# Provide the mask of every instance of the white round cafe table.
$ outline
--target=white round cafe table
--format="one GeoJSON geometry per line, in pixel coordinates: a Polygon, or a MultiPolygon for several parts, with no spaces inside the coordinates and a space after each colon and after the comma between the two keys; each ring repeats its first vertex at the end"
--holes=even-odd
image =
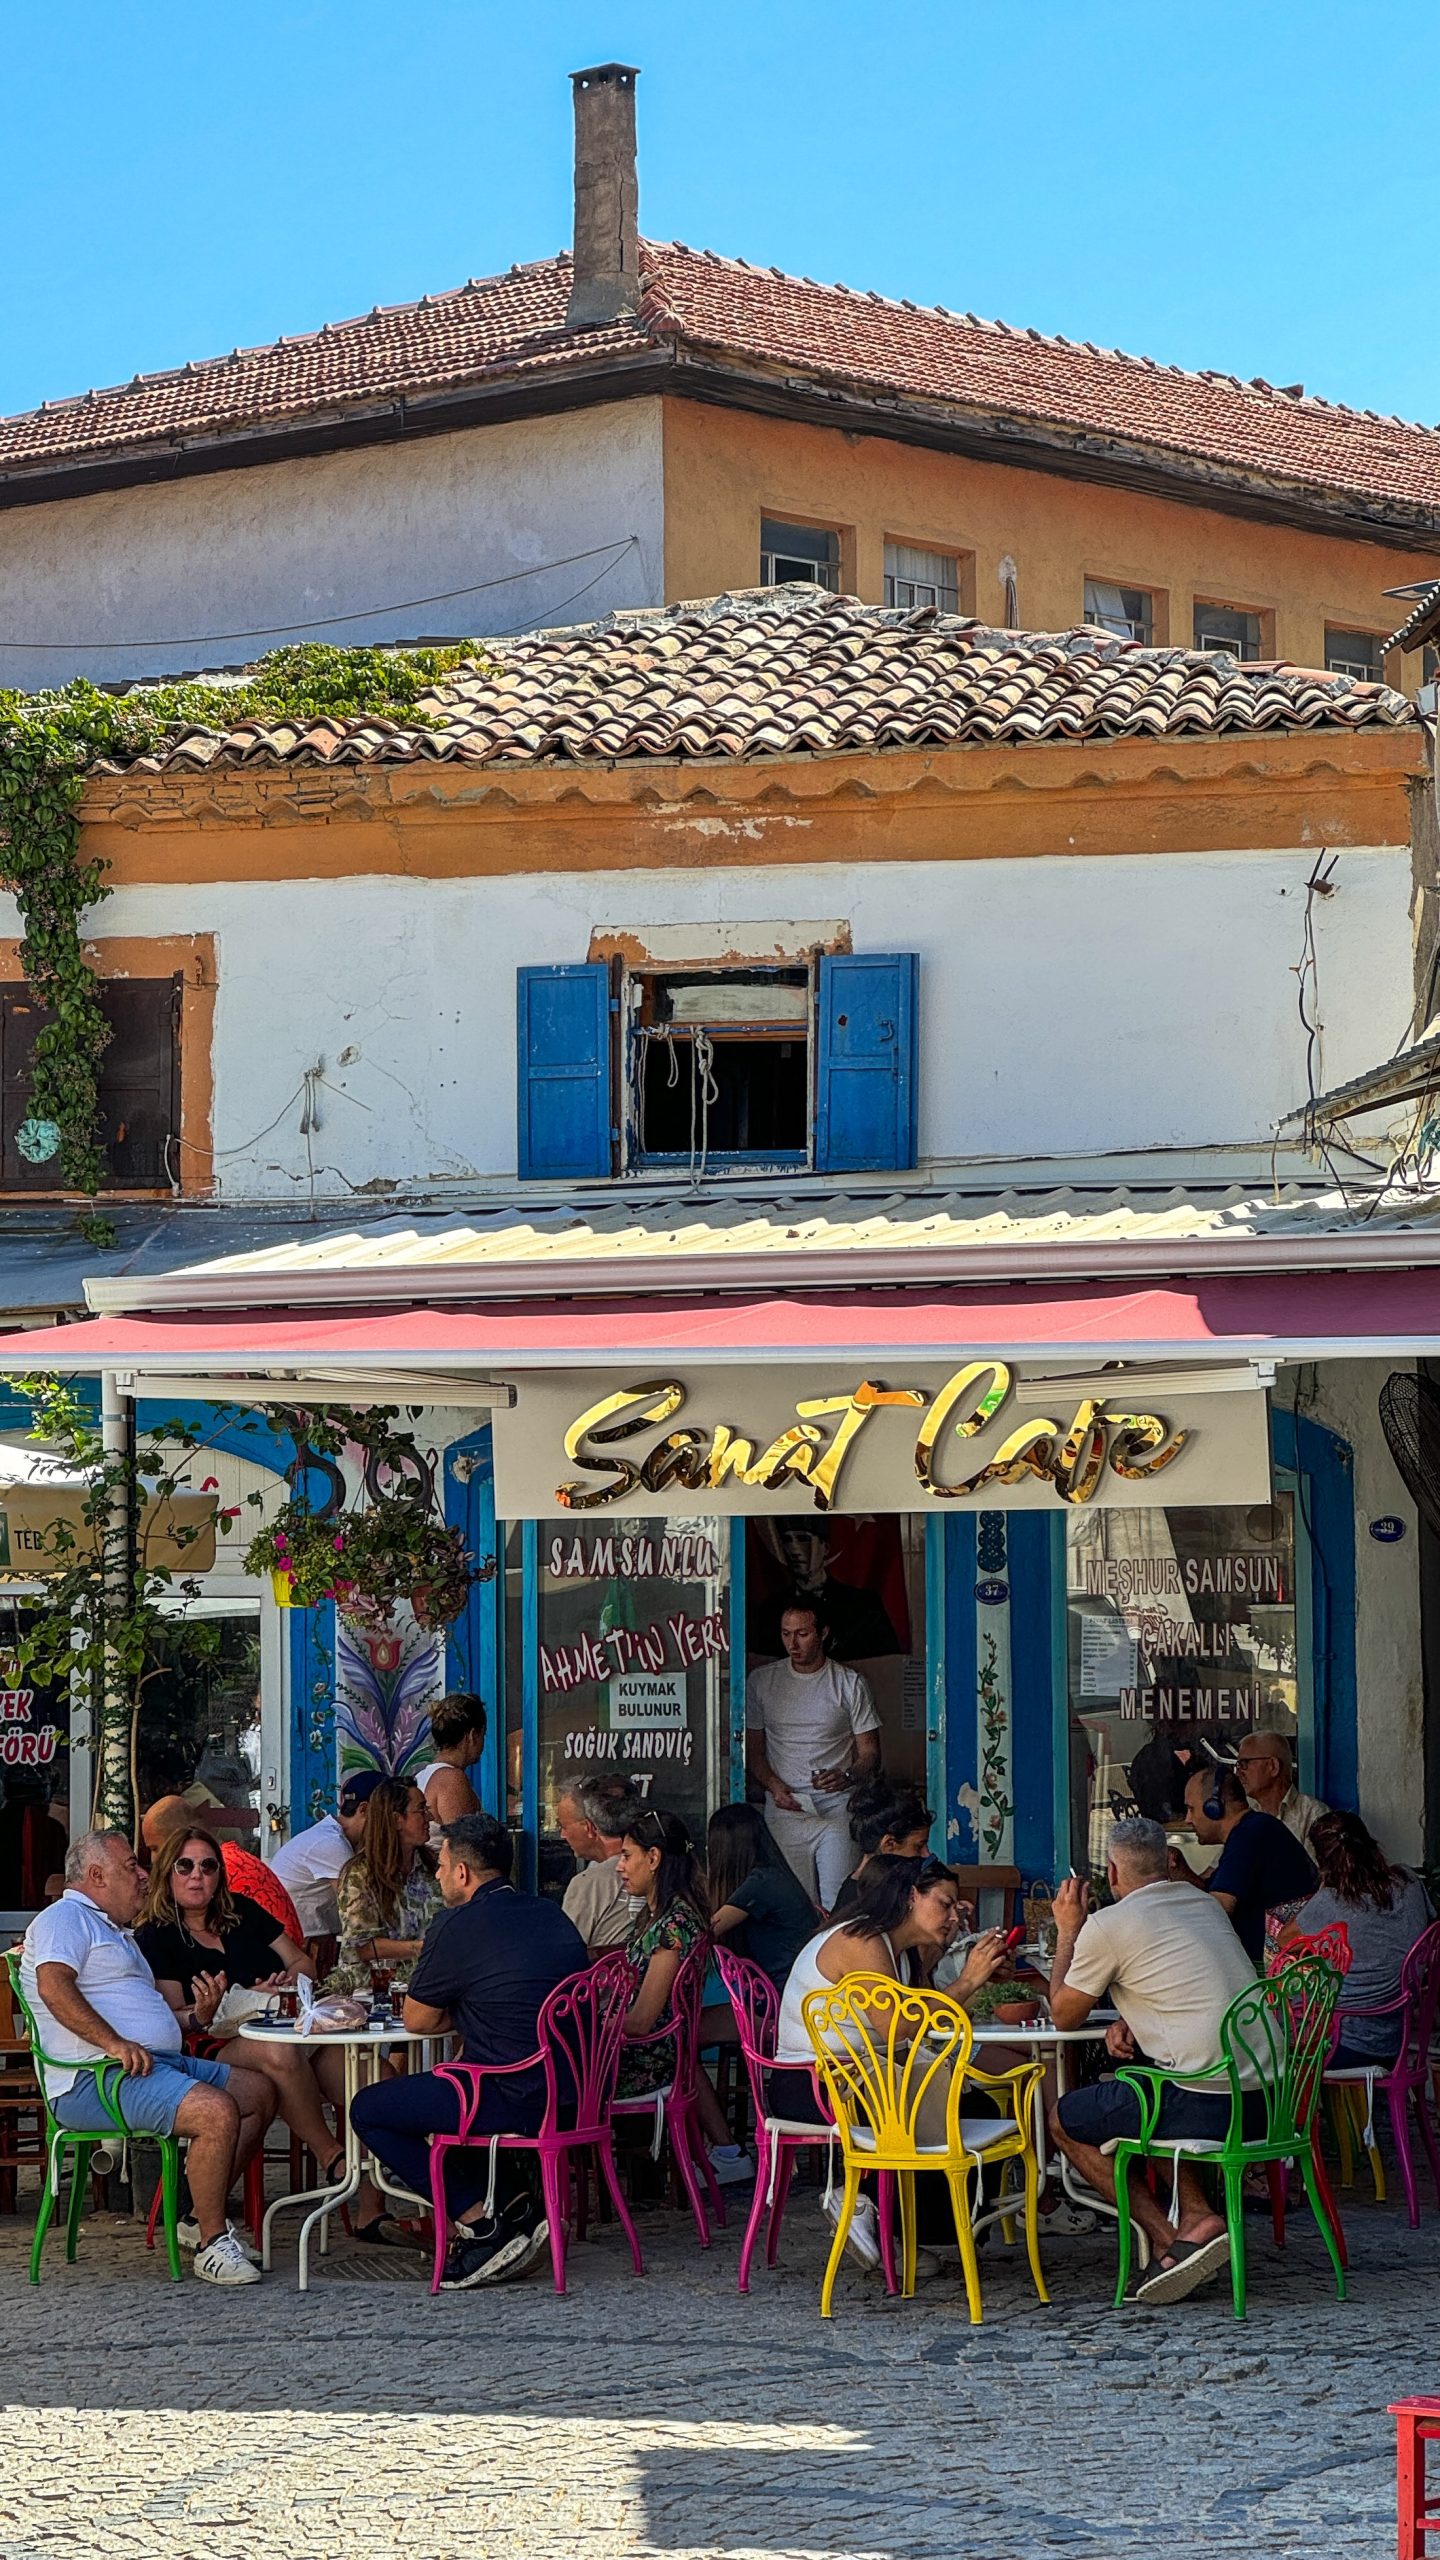
{"type": "Polygon", "coordinates": [[[344,2176],[331,2186],[283,2195],[267,2206],[262,2225],[262,2262],[268,2271],[272,2262],[272,2224],[277,2213],[299,2204],[309,2208],[299,2234],[298,2290],[308,2291],[310,2234],[319,2225],[321,2254],[328,2252],[328,2219],[355,2196],[366,2170],[380,2191],[410,2208],[430,2209],[428,2199],[418,2199],[389,2181],[382,2167],[361,2143],[352,2121],[351,2104],[360,2087],[370,2085],[387,2047],[444,2044],[446,2036],[420,2035],[390,2021],[344,2030],[321,2031],[302,2036],[295,2022],[251,2019],[237,2029],[241,2040],[275,2044],[292,2043],[317,2053],[333,2048],[344,2051],[345,2081],[341,2130],[345,2163],[344,2176]]]}
{"type": "MultiPolygon", "coordinates": [[[[1096,2009],[1082,2027],[1061,2030],[1048,2021],[1009,2025],[997,2020],[972,2029],[972,2046],[1023,2046],[1040,2058],[1055,2057],[1057,2099],[1070,2087],[1069,2048],[1104,2041],[1106,2027],[1117,2018],[1113,2009],[1096,2009]]],[[[1064,2153],[1058,2154],[1058,2178],[1064,2194],[1078,2209],[1113,2215],[1117,2209],[1080,2180],[1064,2153]]],[[[1035,2141],[1042,2183],[1057,2163],[1050,2151],[1043,2083],[1037,2084],[1034,2094],[1035,2141]]]]}

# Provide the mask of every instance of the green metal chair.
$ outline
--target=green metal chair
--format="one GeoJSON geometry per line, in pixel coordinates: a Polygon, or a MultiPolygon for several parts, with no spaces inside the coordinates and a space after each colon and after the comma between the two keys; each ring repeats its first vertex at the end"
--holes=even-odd
{"type": "Polygon", "coordinates": [[[1115,2075],[1135,2091],[1141,2107],[1141,2134],[1117,2144],[1114,2152],[1119,2254],[1115,2302],[1122,2303],[1130,2274],[1132,2235],[1128,2172],[1135,2161],[1170,2161],[1177,2176],[1182,2159],[1198,2160],[1220,2173],[1229,2240],[1235,2317],[1246,2317],[1244,2186],[1245,2171],[1283,2161],[1298,2163],[1312,2211],[1332,2262],[1338,2299],[1346,2297],[1341,2250],[1316,2179],[1312,2151],[1312,2129],[1342,1984],[1338,1971],[1318,1957],[1291,1962],[1273,1979],[1258,1979],[1235,1998],[1221,2023],[1221,2060],[1206,2073],[1182,2075],[1187,2088],[1207,2079],[1230,2098],[1230,2120],[1223,2138],[1166,2139],[1156,2131],[1166,2085],[1182,2085],[1182,2076],[1130,2063],[1115,2075]],[[1246,2098],[1263,2129],[1246,2134],[1244,2120],[1246,2098]]]}
{"type": "MultiPolygon", "coordinates": [[[[30,2283],[39,2284],[43,2246],[58,2200],[61,2157],[70,2154],[70,2185],[66,2217],[66,2262],[75,2260],[86,2181],[92,2154],[98,2147],[124,2144],[133,2139],[120,2114],[115,2084],[123,2077],[122,2066],[112,2059],[76,2067],[44,2053],[36,2021],[24,1994],[21,1978],[21,1950],[17,1945],[4,1954],[15,2006],[23,2021],[45,2113],[45,2176],[30,2258],[30,2283]],[[46,2072],[68,2069],[93,2071],[100,2101],[114,2132],[77,2132],[56,2122],[49,2094],[46,2072]]],[[[177,2232],[180,2143],[174,2135],[156,2138],[161,2158],[162,2206],[171,2279],[183,2282],[183,2269],[177,2232]]]]}

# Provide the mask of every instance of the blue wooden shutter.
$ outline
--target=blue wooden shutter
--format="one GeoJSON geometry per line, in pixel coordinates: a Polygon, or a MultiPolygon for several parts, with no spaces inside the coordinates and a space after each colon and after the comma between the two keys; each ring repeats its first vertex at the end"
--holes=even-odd
{"type": "Polygon", "coordinates": [[[881,955],[823,955],[820,960],[817,1071],[816,1168],[829,1173],[912,1169],[916,1161],[917,1074],[916,1069],[918,956],[912,953],[881,955]]]}
{"type": "Polygon", "coordinates": [[[611,1172],[609,973],[605,962],[519,969],[517,975],[518,1079],[518,1165],[521,1178],[605,1177],[611,1172]]]}

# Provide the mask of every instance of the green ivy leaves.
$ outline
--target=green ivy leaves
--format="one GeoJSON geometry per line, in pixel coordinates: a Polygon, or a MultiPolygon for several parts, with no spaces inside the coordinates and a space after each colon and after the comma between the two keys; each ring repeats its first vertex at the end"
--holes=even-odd
{"type": "MultiPolygon", "coordinates": [[[[79,805],[90,770],[102,759],[123,766],[160,748],[177,729],[229,730],[243,722],[379,716],[411,725],[432,725],[418,706],[426,692],[459,666],[484,660],[476,643],[402,651],[309,643],[273,651],[236,685],[194,682],[160,685],[115,697],[83,679],[32,696],[0,690],[0,876],[18,899],[22,922],[21,966],[32,994],[52,1015],[35,1040],[28,1116],[54,1122],[62,1134],[56,1164],[62,1183],[93,1201],[106,1176],[98,1100],[101,1064],[110,1035],[82,939],[82,919],[109,893],[100,861],[80,859],[79,805]]],[[[91,1216],[84,1223],[92,1243],[114,1242],[109,1221],[91,1216]]]]}

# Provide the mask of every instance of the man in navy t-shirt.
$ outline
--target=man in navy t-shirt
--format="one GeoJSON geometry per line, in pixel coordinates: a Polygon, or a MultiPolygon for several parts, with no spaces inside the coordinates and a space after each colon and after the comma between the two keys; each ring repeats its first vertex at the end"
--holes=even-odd
{"type": "MultiPolygon", "coordinates": [[[[427,2035],[457,2030],[467,2063],[501,2065],[519,2062],[538,2049],[538,2011],[557,1984],[588,1966],[585,1944],[558,1904],[516,1891],[509,1881],[514,1843],[505,1825],[479,1812],[443,1827],[437,1873],[446,1909],[432,1922],[410,1978],[403,2017],[408,2030],[427,2035]]],[[[451,2156],[448,2199],[456,2219],[441,2289],[464,2289],[521,2275],[545,2254],[549,2228],[517,2154],[498,2153],[494,2213],[486,2219],[480,2205],[490,2177],[487,2155],[479,2149],[451,2156]]],[[[429,2134],[459,2129],[459,2098],[451,2085],[430,2072],[380,2082],[356,2094],[351,2118],[361,2138],[401,2185],[420,2197],[429,2197],[429,2134]]],[[[485,2084],[474,2128],[477,2143],[497,2132],[535,2132],[546,2097],[543,2071],[537,2069],[485,2084]]]]}
{"type": "Polygon", "coordinates": [[[1222,1855],[1205,1882],[1212,1897],[1227,1910],[1244,1947],[1258,1968],[1263,1959],[1267,1911],[1305,1899],[1316,1889],[1317,1877],[1312,1861],[1285,1824],[1273,1816],[1250,1808],[1241,1780],[1229,1768],[1194,1772],[1185,1784],[1185,1808],[1197,1838],[1204,1844],[1222,1843],[1222,1855]],[[1218,1812],[1207,1811],[1207,1805],[1218,1805],[1218,1812]]]}

